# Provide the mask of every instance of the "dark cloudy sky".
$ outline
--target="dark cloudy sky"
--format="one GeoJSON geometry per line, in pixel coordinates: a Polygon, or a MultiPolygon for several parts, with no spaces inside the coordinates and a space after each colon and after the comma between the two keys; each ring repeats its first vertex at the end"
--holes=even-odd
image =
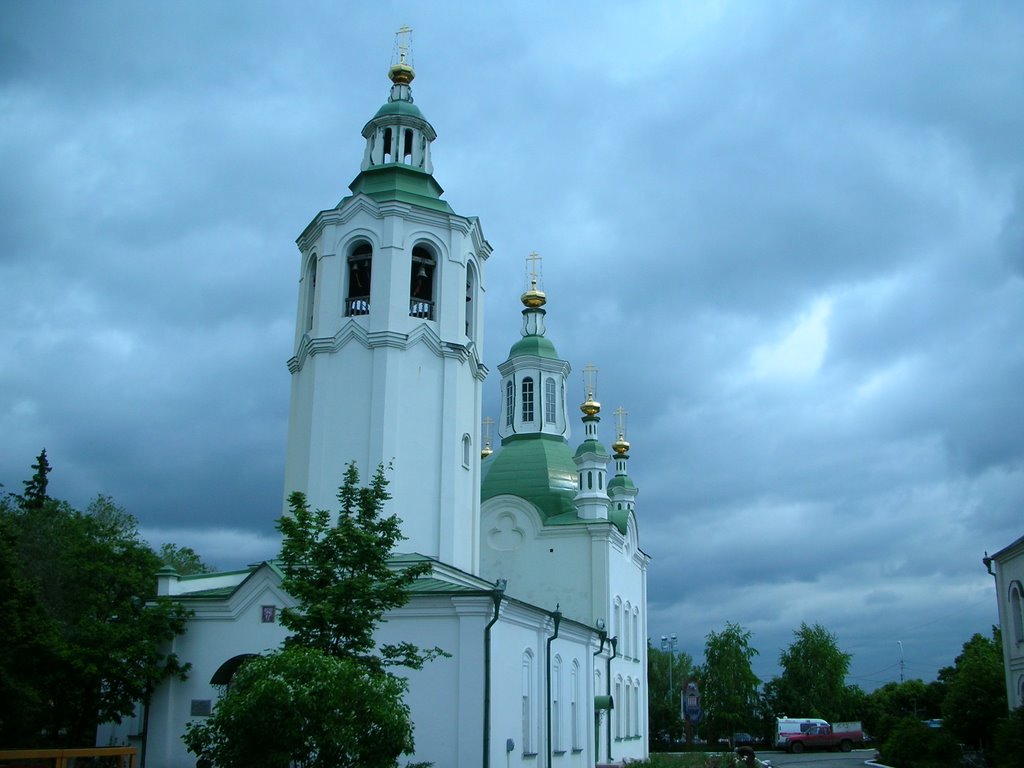
{"type": "MultiPolygon", "coordinates": [[[[225,568],[276,554],[273,520],[279,513],[299,261],[294,239],[315,214],[342,199],[363,155],[362,126],[385,100],[395,29],[414,26],[415,98],[436,129],[435,174],[456,212],[478,216],[494,251],[486,273],[486,362],[493,372],[518,336],[525,255],[542,254],[550,335],[577,374],[588,361],[598,366],[605,443],[613,441],[611,409],[627,407],[642,545],[649,554],[649,634],[678,633],[681,648],[700,658],[705,635],[732,620],[751,630],[761,678],[777,674],[777,657],[801,622],[824,624],[854,656],[850,680],[869,688],[897,678],[901,640],[907,676],[931,680],[974,632],[987,632],[996,619],[993,585],[980,558],[1024,534],[1024,9],[1020,2],[757,2],[513,3],[0,2],[0,482],[17,491],[40,447],[52,458],[52,493],[82,506],[98,492],[111,495],[138,517],[149,539],[190,545],[225,568]]],[[[489,415],[497,412],[497,378],[485,382],[489,415]]]]}

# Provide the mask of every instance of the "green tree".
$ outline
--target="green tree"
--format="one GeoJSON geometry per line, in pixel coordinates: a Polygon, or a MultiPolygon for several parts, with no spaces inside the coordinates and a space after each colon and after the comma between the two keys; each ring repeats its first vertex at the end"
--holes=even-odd
{"type": "Polygon", "coordinates": [[[443,651],[435,648],[425,652],[410,642],[376,647],[373,635],[385,612],[406,604],[410,583],[429,571],[429,563],[416,562],[402,568],[392,561],[393,546],[402,539],[399,517],[382,513],[389,496],[384,468],[379,466],[368,487],[360,487],[357,466],[348,464],[338,495],[340,510],[336,517],[324,510],[311,510],[303,493],[290,494],[290,513],[277,521],[283,536],[280,558],[284,588],[297,602],[296,608],[282,611],[281,623],[292,632],[282,651],[244,665],[238,685],[234,683],[207,722],[190,726],[185,737],[189,750],[222,768],[287,768],[291,763],[306,768],[342,768],[349,765],[394,766],[399,755],[413,750],[412,725],[402,699],[406,683],[387,669],[394,664],[416,668],[443,651]]]}
{"type": "Polygon", "coordinates": [[[835,636],[818,623],[812,626],[802,623],[799,629],[794,631],[795,638],[788,648],[781,652],[779,662],[783,672],[773,686],[774,704],[778,713],[801,717],[815,717],[831,720],[843,719],[849,708],[848,702],[857,696],[846,687],[845,678],[848,671],[851,655],[840,650],[835,636]]]}
{"type": "Polygon", "coordinates": [[[730,738],[735,731],[748,729],[754,721],[754,714],[758,699],[758,688],[760,681],[752,671],[751,661],[759,652],[750,645],[751,632],[735,624],[727,623],[725,629],[718,633],[712,632],[707,635],[705,649],[705,662],[699,674],[702,680],[703,736],[712,743],[719,738],[730,738]]]}
{"type": "Polygon", "coordinates": [[[904,768],[957,768],[960,764],[961,753],[958,745],[953,737],[943,730],[930,728],[918,720],[909,718],[899,722],[882,745],[881,754],[883,763],[904,768]]]}
{"type": "Polygon", "coordinates": [[[992,756],[995,768],[1019,768],[1024,750],[1024,705],[1013,711],[1008,718],[1001,721],[997,724],[994,736],[994,745],[992,751],[992,756]]]}
{"type": "Polygon", "coordinates": [[[662,742],[677,742],[683,739],[683,721],[681,715],[681,691],[686,682],[694,676],[694,668],[692,657],[684,652],[672,653],[656,649],[648,642],[648,690],[649,732],[653,745],[662,742]]]}
{"type": "Polygon", "coordinates": [[[297,492],[289,496],[290,515],[280,518],[277,525],[284,536],[279,560],[285,576],[282,586],[297,601],[297,608],[283,610],[280,622],[293,633],[287,644],[316,648],[328,654],[353,658],[378,670],[393,664],[418,669],[438,652],[437,648],[425,653],[412,643],[376,646],[373,634],[386,611],[403,606],[408,600],[408,587],[420,576],[430,572],[430,563],[417,561],[402,568],[392,568],[391,553],[402,537],[398,515],[383,515],[383,506],[390,497],[383,466],[378,467],[368,487],[360,487],[358,470],[353,462],[346,467],[343,483],[338,492],[340,511],[335,522],[327,510],[311,510],[304,494],[297,492]]]}
{"type": "Polygon", "coordinates": [[[389,768],[395,765],[400,755],[413,749],[412,728],[407,707],[401,699],[405,691],[405,681],[392,675],[373,673],[366,665],[349,658],[330,655],[320,650],[295,646],[246,662],[233,678],[231,688],[204,724],[189,723],[184,739],[189,750],[220,768],[351,768],[389,768]]]}
{"type": "Polygon", "coordinates": [[[201,560],[200,556],[191,548],[186,546],[179,546],[172,543],[165,543],[160,547],[158,555],[163,565],[174,568],[179,575],[188,575],[210,573],[213,569],[201,560]]]}
{"type": "Polygon", "coordinates": [[[76,746],[93,744],[97,723],[127,717],[167,675],[185,676],[186,667],[164,650],[168,641],[184,630],[187,617],[181,606],[166,599],[145,600],[153,594],[159,560],[138,535],[136,520],[106,497],[98,497],[84,513],[45,495],[49,466],[43,452],[34,468],[38,471],[22,496],[10,494],[0,505],[0,592],[6,622],[0,673],[0,742],[7,746],[76,746]]]}
{"type": "Polygon", "coordinates": [[[945,693],[945,685],[937,681],[926,683],[918,679],[901,682],[890,682],[877,689],[867,696],[864,709],[860,717],[851,719],[861,719],[866,730],[875,738],[884,742],[902,720],[909,718],[920,721],[941,718],[941,703],[945,693]]]}
{"type": "Polygon", "coordinates": [[[948,729],[967,746],[982,749],[991,744],[996,723],[1006,716],[1007,704],[1001,650],[1001,639],[998,627],[993,627],[993,636],[989,639],[978,633],[963,645],[962,653],[956,657],[953,667],[940,669],[939,676],[947,685],[946,695],[942,703],[943,726],[948,729]]]}

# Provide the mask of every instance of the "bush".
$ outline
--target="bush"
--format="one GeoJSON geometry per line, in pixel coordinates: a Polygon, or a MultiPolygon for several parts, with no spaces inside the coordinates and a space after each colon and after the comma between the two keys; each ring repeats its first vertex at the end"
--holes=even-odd
{"type": "Polygon", "coordinates": [[[996,768],[1018,768],[1024,761],[1024,707],[1019,707],[1007,719],[1000,721],[996,727],[992,752],[993,762],[996,768]]]}
{"type": "Polygon", "coordinates": [[[958,768],[960,761],[960,747],[954,738],[942,729],[932,729],[915,719],[906,719],[899,722],[883,745],[881,751],[882,762],[902,768],[958,768]]]}
{"type": "Polygon", "coordinates": [[[405,681],[386,673],[375,673],[351,659],[335,657],[314,649],[292,648],[247,661],[235,675],[230,688],[205,724],[189,723],[184,739],[188,749],[199,757],[198,763],[227,768],[392,768],[400,756],[413,750],[412,727],[406,705],[402,701],[405,681]]]}

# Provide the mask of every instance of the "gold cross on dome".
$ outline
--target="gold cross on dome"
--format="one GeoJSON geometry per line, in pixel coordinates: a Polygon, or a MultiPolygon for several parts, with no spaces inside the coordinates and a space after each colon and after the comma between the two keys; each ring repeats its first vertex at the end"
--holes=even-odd
{"type": "Polygon", "coordinates": [[[529,262],[528,267],[529,276],[530,276],[531,289],[536,290],[541,274],[541,270],[539,266],[543,260],[535,251],[530,253],[526,260],[529,262]]]}
{"type": "Polygon", "coordinates": [[[618,406],[614,412],[617,422],[618,435],[619,439],[625,439],[626,423],[626,418],[628,413],[622,406],[618,406]]]}
{"type": "Polygon", "coordinates": [[[589,362],[582,370],[583,377],[586,393],[586,401],[594,400],[596,388],[596,380],[598,368],[589,362]]]}
{"type": "Polygon", "coordinates": [[[402,64],[406,64],[406,54],[410,51],[412,43],[412,28],[404,24],[396,33],[396,39],[395,44],[399,59],[398,63],[402,64]]]}

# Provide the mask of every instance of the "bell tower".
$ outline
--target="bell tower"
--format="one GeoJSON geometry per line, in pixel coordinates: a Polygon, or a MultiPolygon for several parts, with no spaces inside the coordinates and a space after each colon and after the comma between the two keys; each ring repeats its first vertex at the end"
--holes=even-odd
{"type": "Polygon", "coordinates": [[[433,177],[430,148],[437,134],[413,101],[411,30],[403,28],[398,32],[388,100],[361,130],[366,143],[359,173],[349,186],[351,193],[335,207],[318,213],[298,238],[300,265],[294,354],[287,363],[292,379],[284,492],[305,491],[313,508],[337,509],[336,494],[346,463],[355,461],[364,480],[381,464],[391,464],[389,509],[403,519],[403,552],[417,552],[476,574],[479,560],[480,447],[475,444],[481,412],[481,385],[486,373],[481,354],[483,269],[491,250],[476,218],[457,215],[442,197],[443,190],[433,177]]]}

